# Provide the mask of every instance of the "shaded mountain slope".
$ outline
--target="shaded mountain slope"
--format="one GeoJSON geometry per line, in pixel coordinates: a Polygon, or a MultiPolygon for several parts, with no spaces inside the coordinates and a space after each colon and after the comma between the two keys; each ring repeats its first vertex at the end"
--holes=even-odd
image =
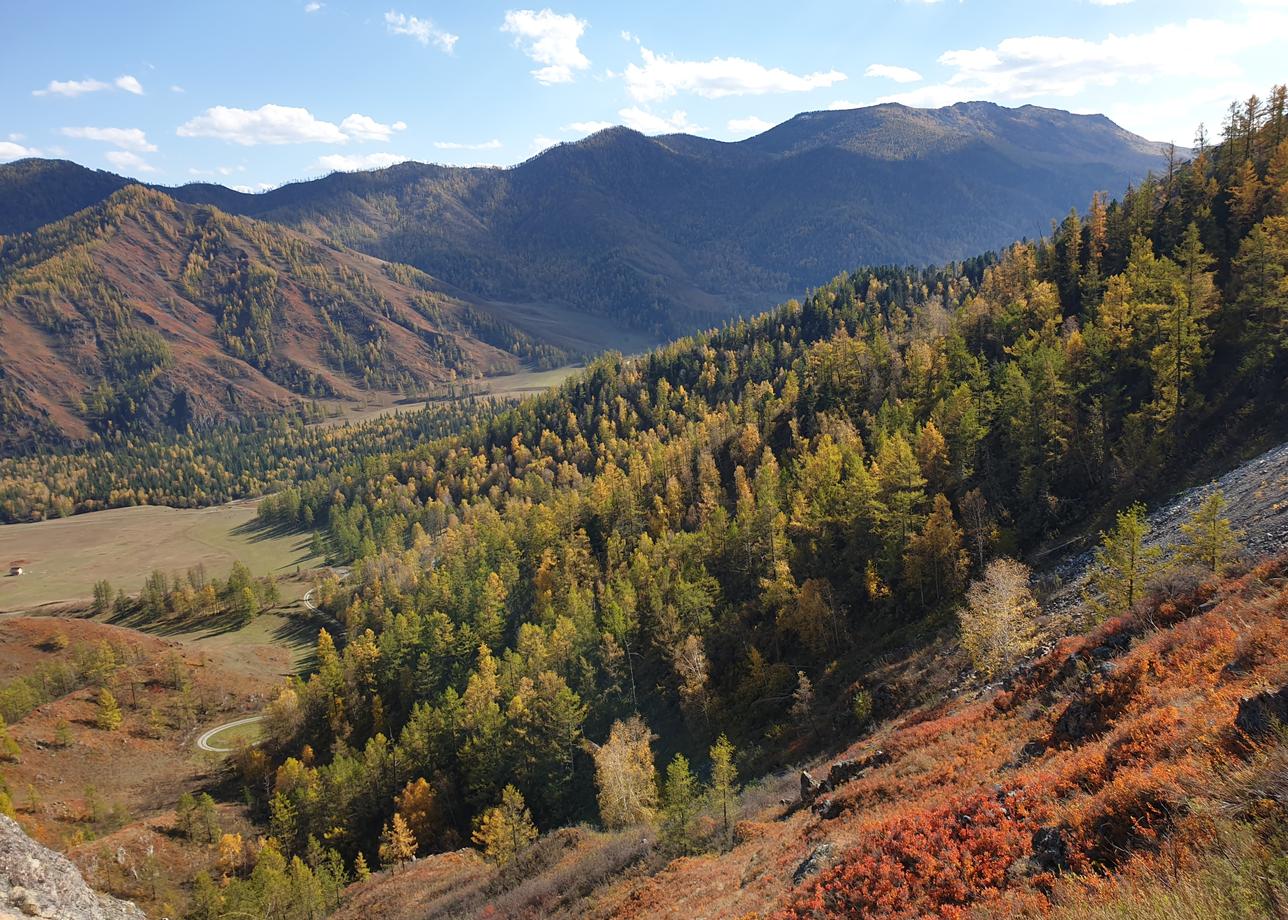
{"type": "Polygon", "coordinates": [[[691,331],[733,312],[752,313],[830,279],[839,267],[856,264],[945,262],[1047,231],[1051,217],[1085,204],[1095,190],[1118,190],[1164,164],[1163,150],[1104,119],[1029,106],[1013,110],[986,103],[964,103],[943,109],[921,110],[891,104],[851,110],[804,113],[760,135],[734,144],[677,134],[650,138],[624,128],[612,128],[575,143],[562,144],[511,169],[463,168],[407,163],[372,172],[337,174],[252,196],[207,183],[167,190],[178,199],[285,224],[389,260],[409,263],[436,276],[461,296],[509,312],[510,318],[567,329],[583,313],[607,319],[609,337],[634,329],[658,338],[691,331]]]}
{"type": "Polygon", "coordinates": [[[546,353],[520,332],[439,292],[432,279],[406,266],[390,266],[359,253],[321,244],[288,230],[177,202],[161,193],[132,185],[94,207],[28,235],[6,238],[0,250],[0,401],[6,451],[64,437],[84,438],[93,431],[168,423],[175,426],[278,409],[315,396],[354,397],[364,390],[418,390],[453,377],[516,369],[520,358],[537,358],[546,353]]]}

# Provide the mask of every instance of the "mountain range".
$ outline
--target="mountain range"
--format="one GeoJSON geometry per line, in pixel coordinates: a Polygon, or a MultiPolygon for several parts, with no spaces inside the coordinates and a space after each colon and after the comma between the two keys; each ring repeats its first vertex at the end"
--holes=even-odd
{"type": "MultiPolygon", "coordinates": [[[[62,161],[22,160],[0,169],[0,321],[9,332],[3,351],[5,418],[79,438],[103,419],[80,405],[99,382],[115,388],[107,353],[115,340],[85,316],[72,320],[58,271],[44,271],[41,308],[17,284],[36,263],[67,262],[72,247],[108,279],[124,325],[144,325],[184,354],[157,372],[165,394],[203,393],[194,409],[206,417],[257,411],[304,394],[352,392],[353,386],[420,386],[447,371],[492,373],[547,347],[546,358],[616,348],[628,351],[781,302],[855,264],[947,262],[1049,231],[1051,216],[1084,204],[1097,190],[1116,193],[1164,164],[1168,151],[1100,117],[1029,106],[1012,109],[989,103],[963,103],[932,111],[896,105],[804,113],[746,141],[728,143],[682,134],[649,137],[624,128],[607,129],[577,142],[558,145],[512,168],[461,168],[410,162],[370,172],[339,173],[254,195],[202,182],[131,197],[124,214],[116,196],[133,180],[62,161]],[[198,295],[183,288],[182,271],[207,222],[226,228],[237,241],[221,254],[223,278],[232,278],[249,234],[272,238],[274,247],[307,247],[316,273],[355,272],[369,278],[400,318],[343,290],[323,295],[274,256],[251,260],[283,279],[267,321],[281,328],[250,358],[217,334],[231,292],[215,285],[198,295]],[[319,305],[329,297],[348,303],[350,348],[368,348],[379,339],[389,373],[322,358],[319,305]],[[429,296],[491,331],[437,329],[413,303],[429,296]],[[85,227],[103,220],[104,206],[134,229],[86,248],[85,227]],[[461,351],[453,363],[424,343],[441,332],[461,351]],[[38,336],[33,310],[64,315],[38,336]],[[80,231],[39,229],[80,212],[80,231]],[[307,382],[296,368],[308,367],[323,379],[307,382]],[[188,313],[161,306],[176,299],[188,303],[188,313]],[[23,369],[37,355],[39,371],[23,369]]],[[[131,424],[130,397],[120,397],[116,424],[131,424]]],[[[157,404],[143,414],[154,422],[173,413],[157,404]]]]}

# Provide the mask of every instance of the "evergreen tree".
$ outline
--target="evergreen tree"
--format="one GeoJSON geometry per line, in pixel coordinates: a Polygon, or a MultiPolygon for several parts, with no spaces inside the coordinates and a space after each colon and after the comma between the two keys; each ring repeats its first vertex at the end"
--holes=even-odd
{"type": "Polygon", "coordinates": [[[667,768],[662,799],[661,826],[661,838],[668,851],[677,854],[686,854],[694,851],[696,847],[693,826],[698,811],[699,791],[696,781],[690,769],[687,758],[677,753],[667,768]]]}
{"type": "Polygon", "coordinates": [[[1115,528],[1101,535],[1101,545],[1096,551],[1090,575],[1086,599],[1094,616],[1099,619],[1126,614],[1142,599],[1149,584],[1163,569],[1163,556],[1161,548],[1146,546],[1149,530],[1143,505],[1135,504],[1117,514],[1115,528]]]}
{"type": "Polygon", "coordinates": [[[1195,510],[1189,519],[1180,525],[1182,540],[1176,552],[1177,561],[1200,566],[1215,575],[1222,575],[1230,561],[1240,550],[1240,534],[1233,529],[1229,518],[1224,515],[1228,505],[1222,492],[1218,489],[1211,492],[1195,510]]]}
{"type": "Polygon", "coordinates": [[[381,837],[379,852],[381,865],[395,869],[416,856],[416,840],[401,814],[395,812],[391,821],[385,825],[381,837]]]}
{"type": "Polygon", "coordinates": [[[538,833],[522,795],[513,785],[507,785],[502,791],[500,804],[487,810],[478,820],[473,835],[473,842],[482,849],[486,859],[499,865],[505,865],[537,838],[538,833]]]}
{"type": "Polygon", "coordinates": [[[732,843],[732,823],[737,820],[738,793],[737,786],[737,772],[734,763],[735,749],[723,732],[709,751],[712,765],[711,782],[709,796],[715,813],[721,824],[722,842],[727,849],[732,843]]]}
{"type": "Polygon", "coordinates": [[[116,699],[109,689],[105,687],[100,690],[97,701],[97,710],[95,718],[95,724],[99,729],[107,731],[116,731],[122,723],[122,714],[116,699]]]}

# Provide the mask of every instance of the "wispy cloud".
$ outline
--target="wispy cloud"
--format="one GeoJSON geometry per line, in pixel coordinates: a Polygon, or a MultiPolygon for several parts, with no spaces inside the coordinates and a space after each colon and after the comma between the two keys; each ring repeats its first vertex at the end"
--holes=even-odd
{"type": "Polygon", "coordinates": [[[921,81],[923,78],[921,74],[914,70],[896,65],[872,64],[865,69],[864,76],[888,79],[898,83],[912,83],[921,81]]]}
{"type": "Polygon", "coordinates": [[[304,12],[310,14],[318,12],[323,8],[324,4],[315,0],[311,0],[311,2],[306,3],[304,7],[304,12]]]}
{"type": "Polygon", "coordinates": [[[772,123],[756,116],[732,119],[727,122],[727,130],[731,133],[741,135],[751,135],[758,134],[774,126],[772,123]]]}
{"type": "Polygon", "coordinates": [[[668,116],[656,114],[637,107],[619,109],[618,115],[622,118],[622,123],[628,127],[646,134],[661,134],[699,131],[703,129],[689,120],[686,112],[681,110],[674,111],[668,116]]]}
{"type": "Polygon", "coordinates": [[[120,75],[111,84],[92,78],[64,81],[52,80],[43,88],[31,91],[33,96],[57,95],[67,97],[74,97],[86,94],[108,90],[115,88],[137,95],[142,95],[144,91],[138,79],[130,75],[120,75]]]}
{"type": "Polygon", "coordinates": [[[584,121],[580,122],[574,122],[565,126],[563,130],[585,135],[589,135],[608,128],[614,127],[617,123],[606,121],[584,121]]]}
{"type": "Polygon", "coordinates": [[[96,141],[111,144],[120,148],[137,152],[156,152],[157,146],[148,141],[143,130],[136,128],[88,127],[63,127],[60,132],[65,136],[73,138],[96,141]]]}
{"type": "Polygon", "coordinates": [[[1060,36],[1035,35],[1006,38],[993,47],[948,50],[939,56],[938,62],[953,71],[947,80],[881,98],[911,105],[937,106],[975,99],[1022,101],[1038,97],[1074,97],[1092,88],[1111,88],[1126,83],[1147,83],[1170,78],[1187,78],[1199,73],[1208,81],[1238,78],[1242,72],[1240,55],[1253,48],[1288,41],[1288,11],[1276,4],[1250,5],[1244,17],[1226,20],[1194,19],[1162,25],[1143,33],[1107,36],[1100,40],[1060,36]]]}
{"type": "Polygon", "coordinates": [[[695,61],[677,60],[641,47],[642,63],[628,65],[623,75],[629,92],[639,102],[657,101],[685,92],[711,99],[733,96],[801,92],[831,86],[846,79],[846,75],[836,70],[806,74],[797,74],[778,68],[768,68],[756,62],[735,57],[695,61]]]}
{"type": "Polygon", "coordinates": [[[151,173],[156,171],[155,167],[148,163],[136,153],[124,150],[113,150],[105,153],[105,159],[117,170],[130,173],[151,173]]]}
{"type": "Polygon", "coordinates": [[[530,72],[539,83],[547,85],[573,82],[575,72],[589,68],[590,62],[577,45],[587,26],[587,22],[571,14],[558,14],[547,8],[540,11],[528,10],[513,10],[506,13],[501,30],[515,36],[515,42],[532,61],[545,65],[530,72]]]}
{"type": "Polygon", "coordinates": [[[35,148],[25,146],[11,139],[7,141],[0,141],[0,163],[30,157],[36,157],[41,155],[41,151],[35,148]]]}
{"type": "Polygon", "coordinates": [[[385,152],[349,155],[343,154],[334,154],[321,156],[318,161],[318,166],[323,169],[334,171],[353,171],[383,168],[406,161],[410,158],[401,154],[385,152]]]}
{"type": "Polygon", "coordinates": [[[361,142],[388,139],[393,132],[405,129],[405,123],[400,121],[387,125],[361,114],[350,114],[338,124],[316,118],[307,108],[266,104],[255,110],[218,106],[207,109],[205,113],[186,122],[176,130],[181,137],[212,137],[245,146],[306,143],[344,144],[352,140],[361,142]]]}
{"type": "Polygon", "coordinates": [[[438,149],[443,150],[483,150],[500,149],[503,145],[500,139],[493,139],[479,143],[467,143],[444,141],[435,142],[433,146],[438,149]]]}
{"type": "Polygon", "coordinates": [[[384,18],[390,33],[409,36],[423,45],[433,45],[446,53],[452,53],[459,36],[441,29],[429,19],[422,19],[391,10],[386,12],[384,18]]]}

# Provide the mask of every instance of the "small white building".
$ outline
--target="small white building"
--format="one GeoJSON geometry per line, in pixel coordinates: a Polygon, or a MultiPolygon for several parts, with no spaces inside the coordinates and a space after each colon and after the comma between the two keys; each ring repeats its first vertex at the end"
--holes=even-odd
{"type": "Polygon", "coordinates": [[[9,572],[10,576],[20,576],[24,574],[26,564],[25,560],[18,560],[11,563],[9,572]]]}

